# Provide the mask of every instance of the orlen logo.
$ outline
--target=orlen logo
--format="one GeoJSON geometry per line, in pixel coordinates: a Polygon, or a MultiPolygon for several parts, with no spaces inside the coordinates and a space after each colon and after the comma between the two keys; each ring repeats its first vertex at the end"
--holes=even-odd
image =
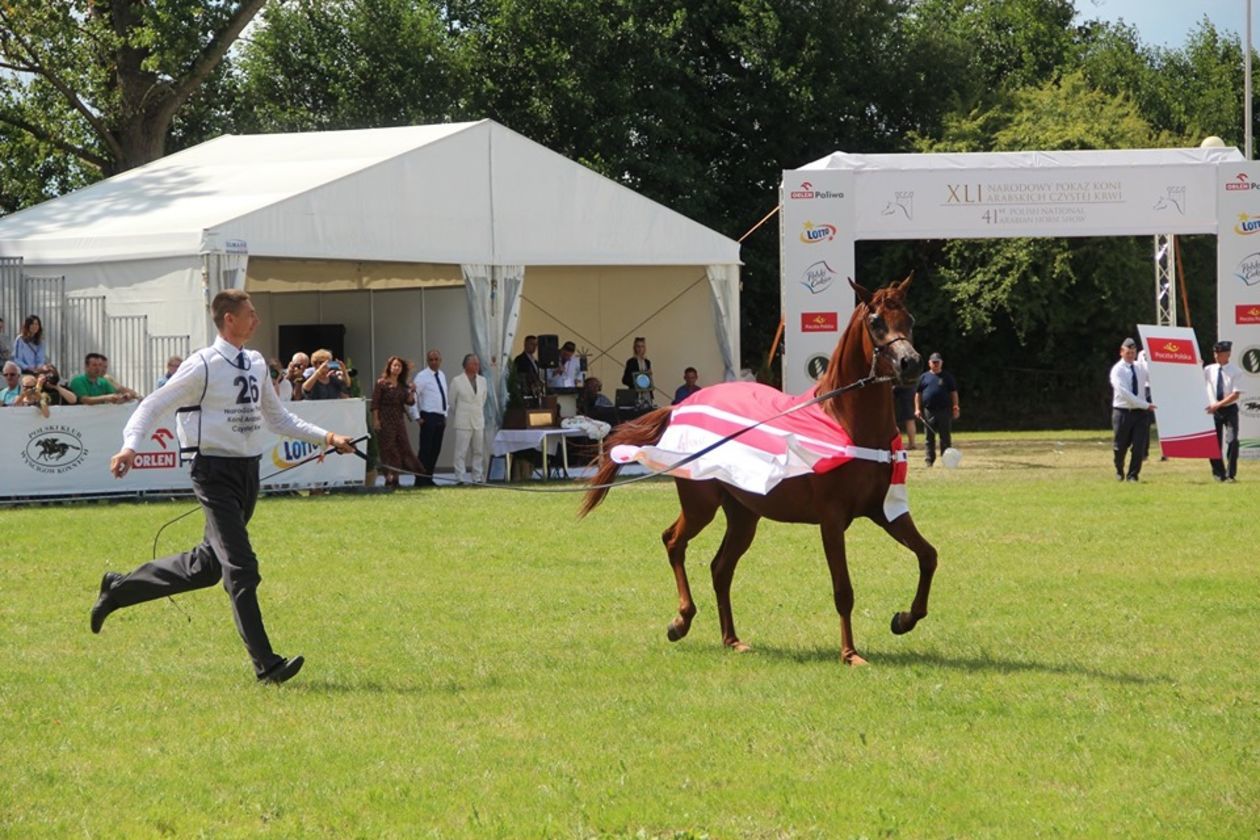
{"type": "Polygon", "coordinates": [[[1260,304],[1245,304],[1235,306],[1235,316],[1236,324],[1240,325],[1255,324],[1260,324],[1260,304]]]}
{"type": "Polygon", "coordinates": [[[1238,173],[1233,180],[1225,184],[1225,191],[1235,191],[1260,189],[1260,182],[1251,182],[1246,173],[1238,173]]]}
{"type": "Polygon", "coordinates": [[[789,193],[791,199],[797,200],[802,199],[812,199],[815,195],[812,184],[807,181],[803,181],[798,190],[794,190],[789,193]]]}
{"type": "Polygon", "coordinates": [[[316,445],[302,441],[292,440],[283,440],[272,449],[272,460],[276,467],[283,469],[294,466],[304,459],[320,452],[320,447],[316,445]]]}
{"type": "Polygon", "coordinates": [[[1191,364],[1197,363],[1196,353],[1190,342],[1172,339],[1165,339],[1152,337],[1148,345],[1148,350],[1151,361],[1156,362],[1191,364]]]}
{"type": "MultiPolygon", "coordinates": [[[[804,223],[803,229],[800,235],[800,241],[806,244],[814,244],[825,241],[832,241],[838,232],[837,226],[827,223],[814,224],[811,220],[804,223]]],[[[1260,225],[1260,221],[1256,224],[1260,225]]]]}
{"type": "Polygon", "coordinates": [[[169,429],[159,428],[151,435],[151,439],[159,445],[163,451],[137,451],[133,465],[133,469],[168,469],[177,467],[177,456],[175,452],[168,450],[168,441],[173,441],[174,435],[169,429]]]}
{"type": "Polygon", "coordinates": [[[1238,221],[1234,228],[1235,233],[1242,235],[1252,235],[1260,232],[1260,216],[1255,216],[1244,213],[1238,215],[1238,221]]]}
{"type": "Polygon", "coordinates": [[[843,192],[839,192],[826,190],[815,190],[811,182],[803,181],[798,189],[789,191],[789,198],[795,200],[824,199],[842,199],[846,196],[843,192]]]}
{"type": "Polygon", "coordinates": [[[838,314],[834,312],[803,312],[801,316],[801,330],[806,333],[817,332],[838,332],[838,314]]]}

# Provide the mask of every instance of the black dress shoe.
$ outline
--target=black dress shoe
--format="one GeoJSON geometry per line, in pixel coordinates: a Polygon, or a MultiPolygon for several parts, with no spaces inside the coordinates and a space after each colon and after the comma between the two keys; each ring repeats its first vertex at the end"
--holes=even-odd
{"type": "Polygon", "coordinates": [[[116,582],[122,579],[123,575],[113,572],[106,572],[102,577],[99,596],[91,610],[90,617],[91,632],[95,634],[99,633],[107,616],[118,607],[110,597],[110,591],[116,582]]]}
{"type": "Polygon", "coordinates": [[[277,684],[283,683],[297,674],[301,669],[304,663],[304,657],[299,655],[290,659],[285,659],[257,678],[260,683],[277,684]]]}

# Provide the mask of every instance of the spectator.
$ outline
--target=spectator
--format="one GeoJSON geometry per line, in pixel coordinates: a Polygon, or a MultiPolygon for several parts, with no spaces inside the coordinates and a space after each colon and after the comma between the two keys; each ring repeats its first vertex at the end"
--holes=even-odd
{"type": "Polygon", "coordinates": [[[1156,406],[1144,399],[1148,377],[1148,369],[1145,363],[1137,360],[1136,342],[1131,338],[1125,338],[1119,352],[1120,358],[1111,369],[1109,378],[1113,391],[1112,415],[1113,429],[1113,456],[1117,481],[1138,481],[1149,434],[1150,418],[1156,406]],[[1125,456],[1130,449],[1131,454],[1127,474],[1125,468],[1125,456]]]}
{"type": "Polygon", "coordinates": [[[4,318],[0,318],[0,365],[8,361],[12,358],[11,345],[7,338],[4,318]]]}
{"type": "Polygon", "coordinates": [[[20,394],[13,403],[14,407],[28,406],[37,408],[45,419],[49,417],[48,400],[47,395],[42,393],[37,387],[37,377],[33,374],[22,374],[20,385],[20,394]]]}
{"type": "Polygon", "coordinates": [[[527,335],[524,340],[523,352],[515,358],[514,365],[521,388],[522,395],[538,397],[542,395],[543,389],[542,375],[538,363],[536,354],[538,345],[537,335],[527,335]]]}
{"type": "Polygon", "coordinates": [[[155,390],[162,387],[178,369],[182,362],[182,358],[177,355],[173,355],[167,360],[165,373],[157,378],[155,385],[155,390]]]}
{"type": "Polygon", "coordinates": [[[639,372],[651,373],[651,363],[646,357],[646,341],[644,337],[636,337],[633,342],[633,356],[626,360],[622,379],[622,383],[625,388],[635,388],[634,375],[639,372]]]}
{"type": "Polygon", "coordinates": [[[934,464],[936,453],[936,437],[940,435],[940,447],[942,452],[952,446],[952,422],[960,416],[959,398],[956,382],[950,373],[943,371],[943,359],[940,353],[933,352],[929,359],[929,370],[921,375],[915,393],[915,416],[924,420],[926,429],[925,462],[929,468],[934,464]]]}
{"type": "MultiPolygon", "coordinates": [[[[416,404],[408,409],[410,416],[421,424],[419,439],[419,460],[423,468],[422,472],[429,476],[433,475],[442,445],[449,406],[448,401],[449,388],[445,375],[440,369],[442,358],[440,351],[431,348],[426,355],[427,367],[416,374],[413,381],[417,397],[416,404]]],[[[432,478],[417,479],[418,484],[433,485],[432,478]]]]}
{"type": "Polygon", "coordinates": [[[69,388],[77,397],[80,405],[115,404],[124,403],[133,398],[135,394],[128,389],[122,390],[107,376],[108,359],[102,354],[92,352],[85,356],[85,373],[75,377],[69,382],[69,388]]]}
{"type": "Polygon", "coordinates": [[[677,388],[675,392],[672,404],[676,405],[682,402],[688,397],[702,389],[697,383],[698,379],[698,371],[693,367],[687,367],[684,372],[684,383],[677,388]]]}
{"type": "Polygon", "coordinates": [[[47,397],[49,405],[78,405],[78,399],[74,392],[61,383],[58,370],[52,364],[46,364],[38,370],[37,390],[41,390],[47,397]]]}
{"type": "Polygon", "coordinates": [[[576,388],[580,374],[580,360],[575,354],[577,349],[573,341],[567,341],[561,346],[559,365],[550,375],[548,384],[554,388],[576,388]]]}
{"type": "Polygon", "coordinates": [[[37,315],[28,315],[24,320],[20,335],[15,339],[13,351],[13,359],[19,366],[22,371],[32,373],[47,361],[45,350],[42,322],[37,315]]]}
{"type": "Polygon", "coordinates": [[[12,406],[21,393],[20,383],[21,371],[17,363],[11,360],[4,363],[2,373],[5,387],[0,391],[0,406],[12,406]]]}
{"type": "Polygon", "coordinates": [[[398,487],[400,475],[397,469],[419,474],[424,470],[411,449],[404,414],[406,407],[416,405],[416,385],[409,380],[410,364],[400,357],[391,355],[374,387],[371,406],[372,425],[379,445],[380,463],[384,468],[385,486],[398,487]]]}
{"type": "Polygon", "coordinates": [[[310,360],[315,369],[311,376],[306,379],[302,387],[303,399],[320,400],[348,398],[350,389],[349,379],[341,362],[333,358],[332,353],[324,348],[313,353],[310,360]]]}
{"type": "Polygon", "coordinates": [[[1224,458],[1209,459],[1214,479],[1219,482],[1235,482],[1239,452],[1239,400],[1242,394],[1243,371],[1231,363],[1232,341],[1218,341],[1213,347],[1215,363],[1205,367],[1204,371],[1209,402],[1205,410],[1213,416],[1217,440],[1224,458]]]}
{"type": "Polygon", "coordinates": [[[464,482],[481,483],[484,479],[484,409],[488,390],[485,378],[480,375],[480,364],[477,355],[469,353],[463,359],[463,375],[456,376],[451,384],[451,402],[452,424],[455,434],[454,468],[457,480],[464,482]],[[470,452],[472,457],[470,474],[467,463],[470,452]]]}
{"type": "Polygon", "coordinates": [[[596,377],[590,377],[585,382],[577,401],[577,411],[579,415],[599,420],[610,425],[615,425],[617,420],[616,410],[610,399],[602,393],[602,382],[596,377]]]}
{"type": "Polygon", "coordinates": [[[305,371],[310,365],[309,357],[304,353],[299,352],[293,356],[288,366],[280,391],[281,402],[292,402],[301,401],[304,396],[303,386],[305,379],[305,371]]]}

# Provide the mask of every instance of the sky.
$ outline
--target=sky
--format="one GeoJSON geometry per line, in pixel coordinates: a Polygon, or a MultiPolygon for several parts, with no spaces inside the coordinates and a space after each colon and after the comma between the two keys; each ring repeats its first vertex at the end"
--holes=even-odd
{"type": "MultiPolygon", "coordinates": [[[[1176,48],[1183,45],[1187,35],[1206,15],[1218,30],[1241,35],[1245,28],[1247,0],[1075,0],[1079,21],[1094,19],[1125,22],[1136,26],[1143,42],[1149,45],[1176,48]]],[[[1260,15],[1260,3],[1254,3],[1252,11],[1253,48],[1260,43],[1256,36],[1260,15]]]]}

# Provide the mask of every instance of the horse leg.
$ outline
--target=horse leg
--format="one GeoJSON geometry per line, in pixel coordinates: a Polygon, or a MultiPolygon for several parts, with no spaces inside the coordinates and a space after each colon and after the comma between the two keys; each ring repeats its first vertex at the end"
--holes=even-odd
{"type": "Polygon", "coordinates": [[[677,520],[663,532],[662,537],[675,578],[679,596],[678,613],[667,628],[667,636],[670,641],[678,641],[687,635],[696,612],[685,568],[686,545],[711,522],[719,506],[719,497],[715,482],[698,482],[676,479],[676,486],[682,510],[677,520]]]}
{"type": "Polygon", "coordinates": [[[928,614],[928,602],[932,579],[937,566],[937,551],[918,531],[910,514],[906,513],[889,523],[881,523],[886,531],[897,541],[915,553],[919,564],[919,580],[917,590],[909,612],[895,612],[891,622],[891,632],[898,635],[910,632],[918,622],[928,614]]]}
{"type": "Polygon", "coordinates": [[[835,605],[840,618],[842,642],[841,657],[844,663],[853,666],[865,665],[866,661],[857,652],[854,645],[851,623],[851,616],[854,604],[854,595],[847,566],[847,562],[844,533],[848,523],[844,522],[824,522],[821,529],[825,554],[832,580],[835,605]]]}
{"type": "Polygon", "coordinates": [[[730,598],[730,592],[736,565],[753,541],[760,517],[729,496],[723,505],[727,520],[727,530],[710,567],[717,603],[723,643],[737,652],[746,652],[752,649],[738,639],[735,629],[730,598]]]}

